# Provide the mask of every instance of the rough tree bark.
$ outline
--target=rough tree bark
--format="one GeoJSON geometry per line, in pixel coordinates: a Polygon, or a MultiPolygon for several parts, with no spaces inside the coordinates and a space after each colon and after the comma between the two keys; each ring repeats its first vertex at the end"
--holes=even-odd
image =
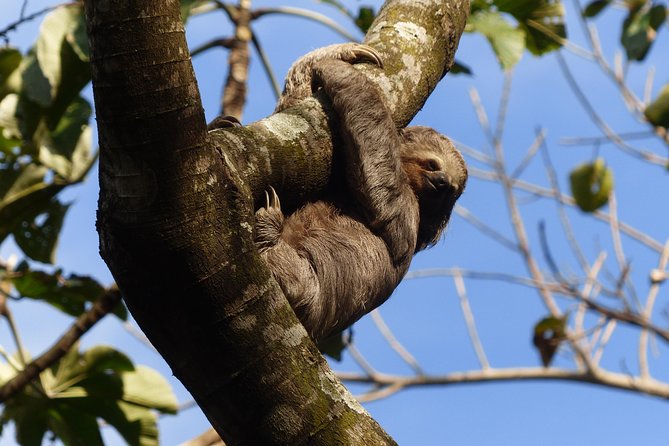
{"type": "MultiPolygon", "coordinates": [[[[330,445],[335,444],[391,444],[395,443],[339,383],[303,329],[257,253],[252,241],[254,201],[271,183],[294,202],[323,188],[331,172],[332,148],[327,117],[318,100],[309,99],[293,109],[244,128],[208,133],[180,17],[178,0],[86,0],[86,8],[100,148],[100,194],[98,220],[101,253],[112,272],[135,319],[178,377],[192,394],[216,430],[228,444],[330,445]]],[[[383,54],[387,72],[374,78],[386,95],[399,127],[409,121],[450,66],[469,8],[468,0],[392,0],[386,3],[365,40],[383,54]]]]}

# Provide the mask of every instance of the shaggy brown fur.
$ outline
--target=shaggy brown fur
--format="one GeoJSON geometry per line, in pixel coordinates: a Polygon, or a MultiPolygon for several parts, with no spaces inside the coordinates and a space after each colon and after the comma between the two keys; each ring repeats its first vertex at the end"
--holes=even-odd
{"type": "Polygon", "coordinates": [[[397,132],[385,103],[377,89],[366,77],[348,63],[363,60],[380,64],[380,58],[372,48],[358,45],[352,53],[350,44],[345,47],[334,46],[318,50],[297,62],[289,73],[284,94],[277,107],[279,111],[311,94],[311,85],[321,88],[330,99],[338,119],[338,130],[345,144],[335,149],[344,151],[347,192],[345,196],[308,203],[291,215],[283,216],[278,198],[272,189],[267,197],[267,205],[256,212],[256,244],[299,318],[313,338],[318,341],[342,331],[388,298],[405,274],[414,253],[435,243],[448,222],[453,206],[465,187],[467,172],[463,158],[447,138],[427,127],[413,127],[397,132]]]}

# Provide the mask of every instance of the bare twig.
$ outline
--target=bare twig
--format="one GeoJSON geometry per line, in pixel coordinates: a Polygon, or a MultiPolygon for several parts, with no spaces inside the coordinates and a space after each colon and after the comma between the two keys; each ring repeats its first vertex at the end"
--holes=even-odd
{"type": "Polygon", "coordinates": [[[11,32],[15,31],[18,27],[25,23],[33,20],[47,13],[60,7],[73,5],[78,2],[67,2],[47,7],[25,16],[25,9],[27,5],[27,2],[24,2],[21,10],[19,19],[13,22],[11,22],[4,28],[0,30],[0,38],[2,38],[6,41],[8,41],[7,35],[11,32]]]}
{"type": "Polygon", "coordinates": [[[614,331],[617,326],[617,319],[610,319],[607,323],[603,331],[603,333],[596,350],[594,351],[593,356],[593,364],[599,364],[605,348],[611,338],[614,331]]]}
{"type": "Polygon", "coordinates": [[[281,87],[277,79],[273,69],[269,61],[269,57],[264,50],[255,32],[252,31],[252,42],[256,51],[260,58],[263,67],[270,81],[271,86],[277,100],[281,94],[281,87]]]}
{"type": "MultiPolygon", "coordinates": [[[[520,180],[514,180],[512,187],[518,189],[523,190],[538,196],[558,200],[562,203],[576,208],[576,204],[573,198],[564,194],[560,194],[557,198],[552,190],[530,183],[520,180]]],[[[663,246],[662,244],[648,235],[625,223],[620,222],[620,230],[631,238],[637,241],[652,250],[658,252],[662,252],[663,246]]],[[[468,168],[470,175],[488,181],[499,181],[498,173],[486,171],[472,167],[468,168]]],[[[600,211],[596,211],[590,215],[608,224],[610,221],[610,215],[600,211]]]]}
{"type": "Polygon", "coordinates": [[[486,224],[475,216],[467,209],[460,205],[456,204],[454,211],[459,216],[483,233],[507,248],[513,251],[518,251],[518,247],[513,241],[486,224]]]}
{"type": "MultiPolygon", "coordinates": [[[[408,376],[380,374],[372,378],[364,374],[347,372],[336,372],[337,377],[345,382],[360,383],[365,383],[393,389],[400,389],[419,386],[444,386],[480,382],[553,380],[589,383],[606,387],[620,389],[638,393],[643,393],[663,399],[669,399],[669,385],[651,378],[643,379],[632,377],[627,374],[610,372],[599,369],[595,372],[584,370],[577,371],[558,368],[553,368],[533,367],[535,368],[516,368],[500,369],[494,368],[463,372],[458,372],[442,375],[418,376],[408,376]]],[[[358,397],[362,401],[370,401],[388,396],[375,390],[372,398],[358,397]]]]}
{"type": "Polygon", "coordinates": [[[541,146],[541,150],[548,179],[555,197],[555,201],[563,230],[572,251],[583,270],[587,273],[589,267],[586,259],[576,238],[570,221],[564,208],[564,204],[559,198],[561,194],[561,190],[558,179],[558,176],[549,154],[548,147],[543,139],[541,146]]]}
{"type": "Polygon", "coordinates": [[[232,38],[218,38],[205,43],[197,47],[191,51],[191,57],[195,57],[205,52],[210,49],[217,48],[221,48],[230,49],[233,47],[235,40],[232,38]]]}
{"type": "Polygon", "coordinates": [[[347,350],[351,355],[353,359],[364,372],[370,376],[374,376],[378,374],[378,373],[374,368],[364,357],[351,340],[349,339],[346,343],[347,350]]]}
{"type": "Polygon", "coordinates": [[[523,159],[510,175],[511,179],[515,179],[519,178],[530,163],[534,158],[539,149],[545,144],[545,131],[542,129],[538,131],[534,141],[526,153],[523,159]]]}
{"type": "MultiPolygon", "coordinates": [[[[649,330],[647,328],[643,330],[642,329],[639,340],[639,359],[640,375],[646,379],[649,375],[649,370],[647,360],[647,354],[649,330]]],[[[650,323],[651,318],[656,299],[659,289],[660,283],[652,282],[647,296],[645,308],[643,309],[642,316],[643,320],[650,323]]],[[[659,260],[657,269],[661,270],[665,270],[669,261],[669,241],[668,239],[659,260]]]]}
{"type": "Polygon", "coordinates": [[[585,95],[572,73],[561,54],[557,53],[556,57],[559,65],[570,87],[590,118],[609,139],[618,147],[623,151],[635,158],[640,159],[653,164],[659,165],[663,167],[667,165],[668,160],[650,151],[636,149],[628,144],[608,126],[604,120],[599,115],[585,95]]]}
{"type": "Polygon", "coordinates": [[[473,346],[482,369],[486,370],[490,368],[490,365],[479,337],[474,318],[467,296],[464,281],[462,276],[458,271],[454,276],[454,281],[466,324],[469,335],[473,346]]]}
{"type": "Polygon", "coordinates": [[[425,374],[423,370],[418,363],[418,362],[404,346],[399,342],[390,328],[385,322],[378,309],[376,309],[371,312],[372,319],[379,331],[390,346],[401,358],[409,367],[413,369],[415,373],[420,375],[425,374]]]}
{"type": "Polygon", "coordinates": [[[352,35],[343,27],[333,20],[326,16],[316,12],[304,9],[292,7],[268,7],[266,8],[259,8],[253,11],[252,16],[254,20],[270,14],[282,14],[291,15],[308,19],[324,25],[340,35],[346,40],[356,42],[360,40],[352,35]]]}

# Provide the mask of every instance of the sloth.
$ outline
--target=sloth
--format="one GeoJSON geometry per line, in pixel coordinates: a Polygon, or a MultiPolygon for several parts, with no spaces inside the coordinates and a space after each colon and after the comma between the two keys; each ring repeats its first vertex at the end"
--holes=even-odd
{"type": "MultiPolygon", "coordinates": [[[[293,213],[285,216],[281,209],[280,200],[273,187],[266,192],[266,205],[256,211],[254,240],[259,251],[302,324],[314,341],[319,342],[338,334],[387,300],[406,273],[413,255],[437,242],[446,226],[456,201],[463,192],[467,178],[467,169],[463,158],[448,138],[428,127],[414,126],[397,131],[388,108],[376,86],[351,65],[368,62],[382,68],[382,59],[374,49],[365,45],[349,43],[330,46],[313,51],[300,59],[290,68],[275,113],[285,110],[319,90],[328,98],[335,116],[337,150],[343,154],[345,192],[334,192],[304,204],[293,213]]],[[[208,130],[241,125],[235,117],[221,115],[209,124],[208,130]]]]}
{"type": "Polygon", "coordinates": [[[405,274],[415,253],[435,244],[448,223],[454,204],[464,190],[468,171],[462,157],[449,139],[428,127],[416,126],[397,131],[385,101],[375,85],[351,64],[365,62],[382,67],[381,56],[371,47],[358,44],[342,44],[315,50],[296,62],[289,71],[284,90],[275,111],[280,112],[319,90],[329,99],[335,116],[336,150],[342,152],[345,189],[343,193],[334,193],[307,203],[289,215],[283,215],[279,198],[273,188],[266,192],[266,205],[256,211],[255,243],[293,309],[311,337],[318,342],[339,333],[388,299],[405,274]]]}

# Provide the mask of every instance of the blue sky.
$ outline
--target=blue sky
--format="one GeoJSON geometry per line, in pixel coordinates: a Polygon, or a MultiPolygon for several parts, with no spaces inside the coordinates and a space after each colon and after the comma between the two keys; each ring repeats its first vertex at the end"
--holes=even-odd
{"type": "MultiPolygon", "coordinates": [[[[514,382],[411,389],[365,406],[401,445],[593,445],[664,445],[669,431],[669,403],[651,397],[581,384],[550,382],[514,382]]],[[[601,136],[561,76],[555,55],[536,58],[526,54],[515,69],[504,142],[509,166],[515,166],[523,157],[540,126],[548,132],[547,144],[564,188],[567,184],[567,173],[579,163],[593,159],[593,146],[566,146],[559,143],[562,137],[601,136]]],[[[380,311],[400,340],[428,372],[438,374],[476,369],[478,365],[468,338],[453,280],[447,276],[405,281],[380,311]]],[[[470,88],[476,88],[494,124],[504,78],[487,43],[479,36],[465,35],[456,58],[474,69],[474,77],[446,76],[413,123],[428,125],[473,148],[488,150],[469,98],[470,88]]],[[[504,283],[469,280],[465,282],[481,338],[493,367],[537,366],[540,361],[530,342],[533,325],[547,314],[535,291],[504,283]]],[[[665,204],[669,181],[664,170],[634,160],[609,144],[598,149],[615,173],[620,218],[664,243],[668,236],[669,212],[665,204]]],[[[454,217],[443,242],[416,257],[411,270],[456,266],[475,271],[500,271],[527,276],[521,260],[484,236],[459,217],[454,217]]],[[[113,280],[99,256],[94,225],[97,194],[96,171],[85,184],[66,193],[74,203],[66,218],[57,260],[67,271],[92,275],[107,284],[113,280]]],[[[274,16],[261,19],[254,27],[280,78],[295,59],[312,49],[342,40],[333,32],[304,20],[274,16]]],[[[585,91],[610,126],[621,132],[646,130],[631,118],[615,86],[595,65],[565,51],[564,55],[585,91]]],[[[539,248],[538,223],[545,222],[553,256],[562,272],[578,272],[578,265],[566,245],[553,202],[523,198],[521,207],[530,240],[543,269],[547,269],[539,248]]],[[[35,355],[44,350],[72,321],[40,303],[22,302],[11,307],[29,350],[35,355]]],[[[472,178],[460,204],[511,238],[512,232],[500,188],[495,184],[472,178]]],[[[114,318],[106,318],[84,337],[82,345],[113,344],[139,362],[171,375],[163,360],[129,335],[114,318]]],[[[216,116],[228,53],[216,49],[197,58],[194,63],[208,120],[216,116]]],[[[355,326],[356,346],[380,372],[411,373],[383,341],[368,317],[355,326]]],[[[630,67],[628,84],[640,95],[650,63],[656,66],[654,96],[669,78],[669,34],[663,29],[648,58],[649,64],[630,67]]],[[[637,331],[619,326],[601,362],[613,371],[636,371],[637,331]]],[[[250,95],[243,122],[251,122],[270,114],[275,104],[269,83],[253,53],[249,84],[250,95]]],[[[160,420],[163,445],[177,444],[205,430],[208,425],[198,408],[160,420]]],[[[569,210],[584,252],[591,263],[602,250],[611,250],[609,227],[569,210]]],[[[632,277],[642,300],[647,293],[647,273],[657,262],[657,255],[624,236],[623,245],[632,263],[632,277]]],[[[208,39],[229,35],[230,29],[222,13],[191,20],[187,33],[191,48],[208,39]]],[[[596,21],[607,60],[620,50],[619,34],[624,12],[611,9],[596,21]]],[[[669,380],[668,349],[658,341],[657,356],[651,356],[651,372],[659,379],[669,380]]],[[[26,49],[36,37],[37,21],[10,35],[11,43],[26,49]]],[[[576,22],[572,1],[566,2],[569,38],[581,46],[587,45],[576,22]]],[[[521,178],[546,186],[548,182],[539,156],[521,178]]],[[[313,1],[288,1],[284,4],[318,10],[340,20],[334,9],[313,1]]],[[[655,322],[666,327],[667,319],[660,314],[669,302],[666,285],[660,292],[655,322]]],[[[21,1],[8,0],[0,26],[18,16],[21,1]]],[[[632,143],[667,157],[666,147],[651,139],[632,143]]],[[[335,370],[357,370],[348,354],[343,362],[332,365],[335,370]]],[[[7,348],[12,345],[6,327],[0,325],[0,343],[7,348]]],[[[181,402],[191,398],[175,379],[171,379],[181,402]]],[[[612,251],[604,267],[616,274],[618,270],[612,251]]],[[[0,438],[0,445],[14,445],[10,429],[0,438]]],[[[4,259],[17,249],[7,242],[0,249],[4,259]]],[[[28,10],[36,10],[51,2],[30,0],[28,10]]],[[[117,435],[109,431],[107,444],[123,444],[117,435]]],[[[569,366],[568,356],[557,356],[556,366],[569,366]]],[[[574,308],[568,300],[558,300],[564,309],[574,308]]],[[[346,1],[352,10],[362,4],[358,1],[346,1]]],[[[273,5],[270,1],[255,1],[254,6],[273,5]]]]}

